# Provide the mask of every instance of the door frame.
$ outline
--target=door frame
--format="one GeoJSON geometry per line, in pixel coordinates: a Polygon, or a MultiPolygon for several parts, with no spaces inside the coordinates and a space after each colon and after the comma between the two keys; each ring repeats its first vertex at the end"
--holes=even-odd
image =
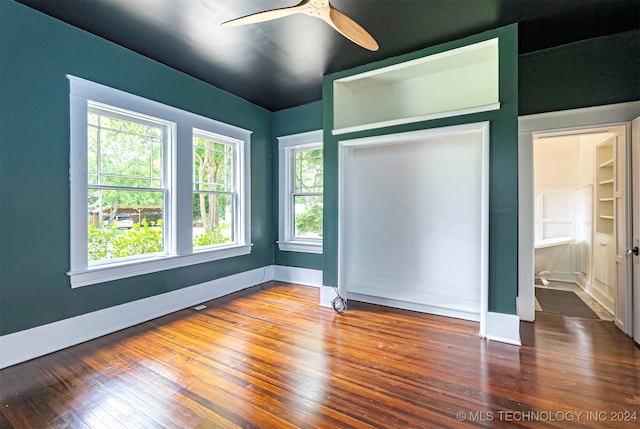
{"type": "MultiPolygon", "coordinates": [[[[631,135],[632,179],[631,189],[633,201],[632,204],[633,233],[631,246],[640,246],[640,116],[632,120],[631,135]]],[[[633,255],[632,269],[633,275],[632,286],[631,284],[634,306],[632,315],[633,337],[635,342],[640,344],[640,257],[633,255]]]]}
{"type": "MultiPolygon", "coordinates": [[[[519,187],[518,276],[518,289],[517,312],[521,320],[533,322],[535,320],[534,265],[533,200],[534,196],[533,185],[533,136],[537,133],[559,131],[568,131],[573,129],[594,128],[625,125],[629,127],[630,121],[640,115],[640,101],[631,102],[522,116],[518,119],[519,129],[518,137],[519,163],[519,187]]],[[[630,298],[628,302],[629,312],[633,304],[630,298]]]]}

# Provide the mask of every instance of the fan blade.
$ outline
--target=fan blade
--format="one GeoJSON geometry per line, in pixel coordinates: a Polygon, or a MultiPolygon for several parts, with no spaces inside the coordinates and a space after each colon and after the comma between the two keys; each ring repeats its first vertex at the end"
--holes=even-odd
{"type": "Polygon", "coordinates": [[[362,47],[372,51],[376,51],[379,49],[379,45],[369,33],[357,23],[334,7],[330,5],[330,12],[328,18],[325,13],[321,15],[321,18],[344,36],[355,43],[362,47]]]}
{"type": "Polygon", "coordinates": [[[221,23],[221,27],[229,27],[238,26],[257,23],[275,19],[303,12],[303,6],[308,3],[309,0],[304,0],[295,6],[275,9],[259,12],[242,17],[234,19],[221,23]]]}

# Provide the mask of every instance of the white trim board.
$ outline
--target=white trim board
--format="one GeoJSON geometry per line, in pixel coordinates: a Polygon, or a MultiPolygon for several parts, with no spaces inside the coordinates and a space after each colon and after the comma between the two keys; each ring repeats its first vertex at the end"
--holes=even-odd
{"type": "Polygon", "coordinates": [[[274,280],[312,286],[321,286],[322,272],[318,270],[270,265],[192,286],[88,313],[25,330],[0,336],[0,369],[118,331],[198,304],[269,281],[274,280]]]}
{"type": "MultiPolygon", "coordinates": [[[[337,295],[335,287],[322,285],[322,271],[309,269],[275,265],[273,269],[274,280],[320,287],[320,306],[324,307],[333,308],[331,302],[337,295]]],[[[520,332],[520,318],[516,315],[505,314],[492,312],[487,312],[486,339],[516,345],[521,345],[520,332]]],[[[441,316],[450,317],[467,320],[479,320],[478,312],[449,309],[444,307],[428,306],[406,302],[399,301],[391,302],[387,299],[363,295],[349,292],[347,298],[356,301],[368,302],[374,304],[392,306],[408,310],[424,312],[441,316]]]]}
{"type": "Polygon", "coordinates": [[[273,266],[263,267],[188,287],[115,306],[69,318],[0,337],[0,369],[56,351],[169,314],[273,279],[273,266]]]}
{"type": "Polygon", "coordinates": [[[318,287],[322,287],[322,271],[318,270],[295,267],[287,266],[273,265],[273,280],[309,286],[318,287]]]}
{"type": "MultiPolygon", "coordinates": [[[[439,316],[449,317],[466,320],[479,321],[479,314],[476,312],[457,309],[445,306],[437,306],[368,295],[365,295],[349,292],[347,297],[350,299],[374,304],[394,307],[414,311],[432,314],[439,316]]],[[[520,318],[516,315],[491,312],[487,312],[487,316],[486,335],[479,334],[489,340],[496,341],[521,346],[520,329],[520,318]]],[[[335,291],[334,287],[329,289],[335,291]]]]}
{"type": "Polygon", "coordinates": [[[496,110],[500,110],[500,103],[490,103],[490,104],[436,113],[389,120],[352,126],[336,129],[332,131],[332,135],[339,135],[372,129],[387,127],[423,121],[466,115],[483,112],[496,110]]]}
{"type": "Polygon", "coordinates": [[[486,338],[489,340],[497,341],[520,346],[521,345],[520,330],[520,319],[517,315],[503,314],[503,313],[487,312],[487,331],[486,338]]]}
{"type": "MultiPolygon", "coordinates": [[[[271,265],[158,295],[62,320],[6,335],[0,337],[0,369],[10,366],[97,338],[210,300],[272,280],[301,284],[320,288],[320,306],[331,307],[330,301],[335,297],[335,288],[328,286],[321,286],[322,271],[302,268],[271,265]]],[[[517,330],[518,317],[511,315],[492,316],[487,332],[488,339],[519,345],[519,336],[515,337],[517,330]]],[[[442,315],[455,317],[452,313],[442,315]]]]}
{"type": "Polygon", "coordinates": [[[410,296],[401,296],[397,299],[386,296],[366,294],[348,291],[348,299],[380,305],[404,309],[429,314],[479,322],[480,318],[479,312],[472,309],[465,309],[464,306],[457,306],[446,303],[442,304],[438,302],[432,303],[417,302],[416,297],[410,296]]]}
{"type": "Polygon", "coordinates": [[[322,129],[298,134],[289,135],[278,137],[278,157],[279,161],[278,170],[279,190],[278,239],[277,243],[280,251],[288,251],[319,254],[323,254],[323,243],[321,239],[304,240],[294,238],[294,205],[291,196],[294,192],[295,185],[294,174],[295,163],[293,159],[296,150],[323,149],[323,140],[322,129]]]}

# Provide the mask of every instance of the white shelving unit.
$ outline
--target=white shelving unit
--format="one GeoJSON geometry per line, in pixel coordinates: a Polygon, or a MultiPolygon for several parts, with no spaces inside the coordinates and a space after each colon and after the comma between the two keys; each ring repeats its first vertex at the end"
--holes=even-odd
{"type": "Polygon", "coordinates": [[[615,252],[616,196],[616,158],[614,138],[610,138],[595,148],[595,160],[596,166],[595,179],[596,183],[595,198],[595,211],[596,221],[594,239],[594,246],[593,277],[595,288],[591,291],[596,293],[597,301],[614,314],[615,290],[615,275],[616,271],[615,252]]]}
{"type": "Polygon", "coordinates": [[[335,80],[333,84],[334,104],[334,134],[338,134],[452,116],[499,109],[499,46],[496,38],[402,63],[335,80]]]}
{"type": "Polygon", "coordinates": [[[611,139],[596,147],[596,180],[597,184],[596,189],[596,217],[597,219],[596,232],[610,236],[614,235],[615,215],[615,157],[613,140],[611,139]]]}

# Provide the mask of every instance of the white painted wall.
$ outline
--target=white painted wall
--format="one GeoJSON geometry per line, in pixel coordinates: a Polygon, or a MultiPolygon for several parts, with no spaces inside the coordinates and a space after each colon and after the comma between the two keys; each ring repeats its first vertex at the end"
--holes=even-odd
{"type": "Polygon", "coordinates": [[[534,142],[534,185],[535,193],[537,194],[545,190],[554,190],[566,188],[574,188],[578,186],[580,181],[580,141],[579,137],[573,136],[558,137],[539,139],[534,142]]]}
{"type": "Polygon", "coordinates": [[[597,135],[585,135],[583,136],[579,136],[580,142],[579,146],[580,154],[580,160],[578,182],[578,186],[593,186],[595,178],[595,146],[601,142],[600,138],[597,138],[597,135]]]}

